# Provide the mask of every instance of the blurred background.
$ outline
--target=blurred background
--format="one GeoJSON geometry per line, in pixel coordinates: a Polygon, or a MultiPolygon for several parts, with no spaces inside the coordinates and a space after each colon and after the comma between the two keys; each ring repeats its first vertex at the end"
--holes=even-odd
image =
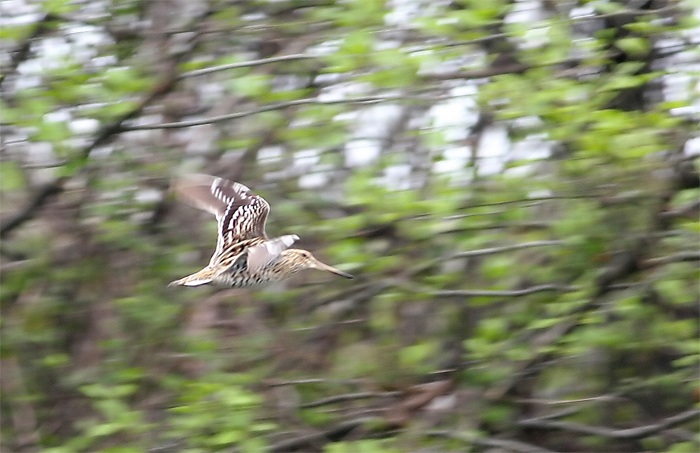
{"type": "Polygon", "coordinates": [[[1,89],[0,217],[2,452],[395,452],[698,451],[698,387],[700,222],[698,9],[680,1],[418,0],[206,0],[4,0],[0,1],[1,89]],[[217,228],[213,217],[176,200],[169,188],[174,177],[193,171],[241,181],[270,202],[269,235],[299,234],[300,244],[325,262],[356,275],[352,281],[309,270],[286,282],[258,289],[168,288],[167,283],[204,267],[214,248],[217,228]]]}

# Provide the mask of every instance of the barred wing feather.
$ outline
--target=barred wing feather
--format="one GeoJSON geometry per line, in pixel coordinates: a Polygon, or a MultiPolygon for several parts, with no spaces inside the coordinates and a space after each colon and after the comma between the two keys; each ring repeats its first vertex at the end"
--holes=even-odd
{"type": "Polygon", "coordinates": [[[218,223],[218,233],[217,248],[212,259],[228,247],[238,242],[257,237],[266,238],[265,224],[270,208],[268,203],[261,197],[251,192],[249,188],[244,185],[221,178],[198,174],[185,176],[176,182],[175,189],[184,199],[195,207],[209,212],[215,215],[218,223]]]}

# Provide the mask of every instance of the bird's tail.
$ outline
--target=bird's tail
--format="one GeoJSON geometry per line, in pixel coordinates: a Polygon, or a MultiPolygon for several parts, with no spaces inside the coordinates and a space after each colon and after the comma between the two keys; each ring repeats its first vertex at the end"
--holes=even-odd
{"type": "Polygon", "coordinates": [[[188,286],[192,287],[206,284],[211,283],[214,276],[212,269],[207,267],[195,273],[177,280],[171,282],[167,286],[188,286]]]}

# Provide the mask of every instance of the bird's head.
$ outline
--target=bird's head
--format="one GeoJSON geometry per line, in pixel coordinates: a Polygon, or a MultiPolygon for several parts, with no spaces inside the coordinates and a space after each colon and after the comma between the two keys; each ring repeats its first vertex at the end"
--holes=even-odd
{"type": "Polygon", "coordinates": [[[297,271],[305,269],[317,269],[326,271],[349,279],[353,278],[352,275],[321,262],[317,259],[308,251],[300,249],[288,249],[281,253],[285,257],[285,261],[293,267],[294,271],[297,271]]]}

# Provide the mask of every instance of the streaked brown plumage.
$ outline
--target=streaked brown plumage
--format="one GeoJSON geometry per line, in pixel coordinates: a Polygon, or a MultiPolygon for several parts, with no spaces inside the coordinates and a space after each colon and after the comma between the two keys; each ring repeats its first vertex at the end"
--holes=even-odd
{"type": "Polygon", "coordinates": [[[218,236],[216,249],[208,265],[200,271],[170,283],[170,285],[195,286],[211,283],[225,286],[240,287],[257,285],[270,281],[282,280],[303,269],[314,268],[324,270],[351,279],[351,275],[320,262],[309,251],[289,248],[299,238],[295,235],[287,235],[269,239],[265,232],[265,224],[269,211],[269,205],[263,198],[256,195],[242,184],[206,175],[189,175],[178,180],[175,185],[175,191],[195,207],[213,213],[218,221],[218,236]]]}

